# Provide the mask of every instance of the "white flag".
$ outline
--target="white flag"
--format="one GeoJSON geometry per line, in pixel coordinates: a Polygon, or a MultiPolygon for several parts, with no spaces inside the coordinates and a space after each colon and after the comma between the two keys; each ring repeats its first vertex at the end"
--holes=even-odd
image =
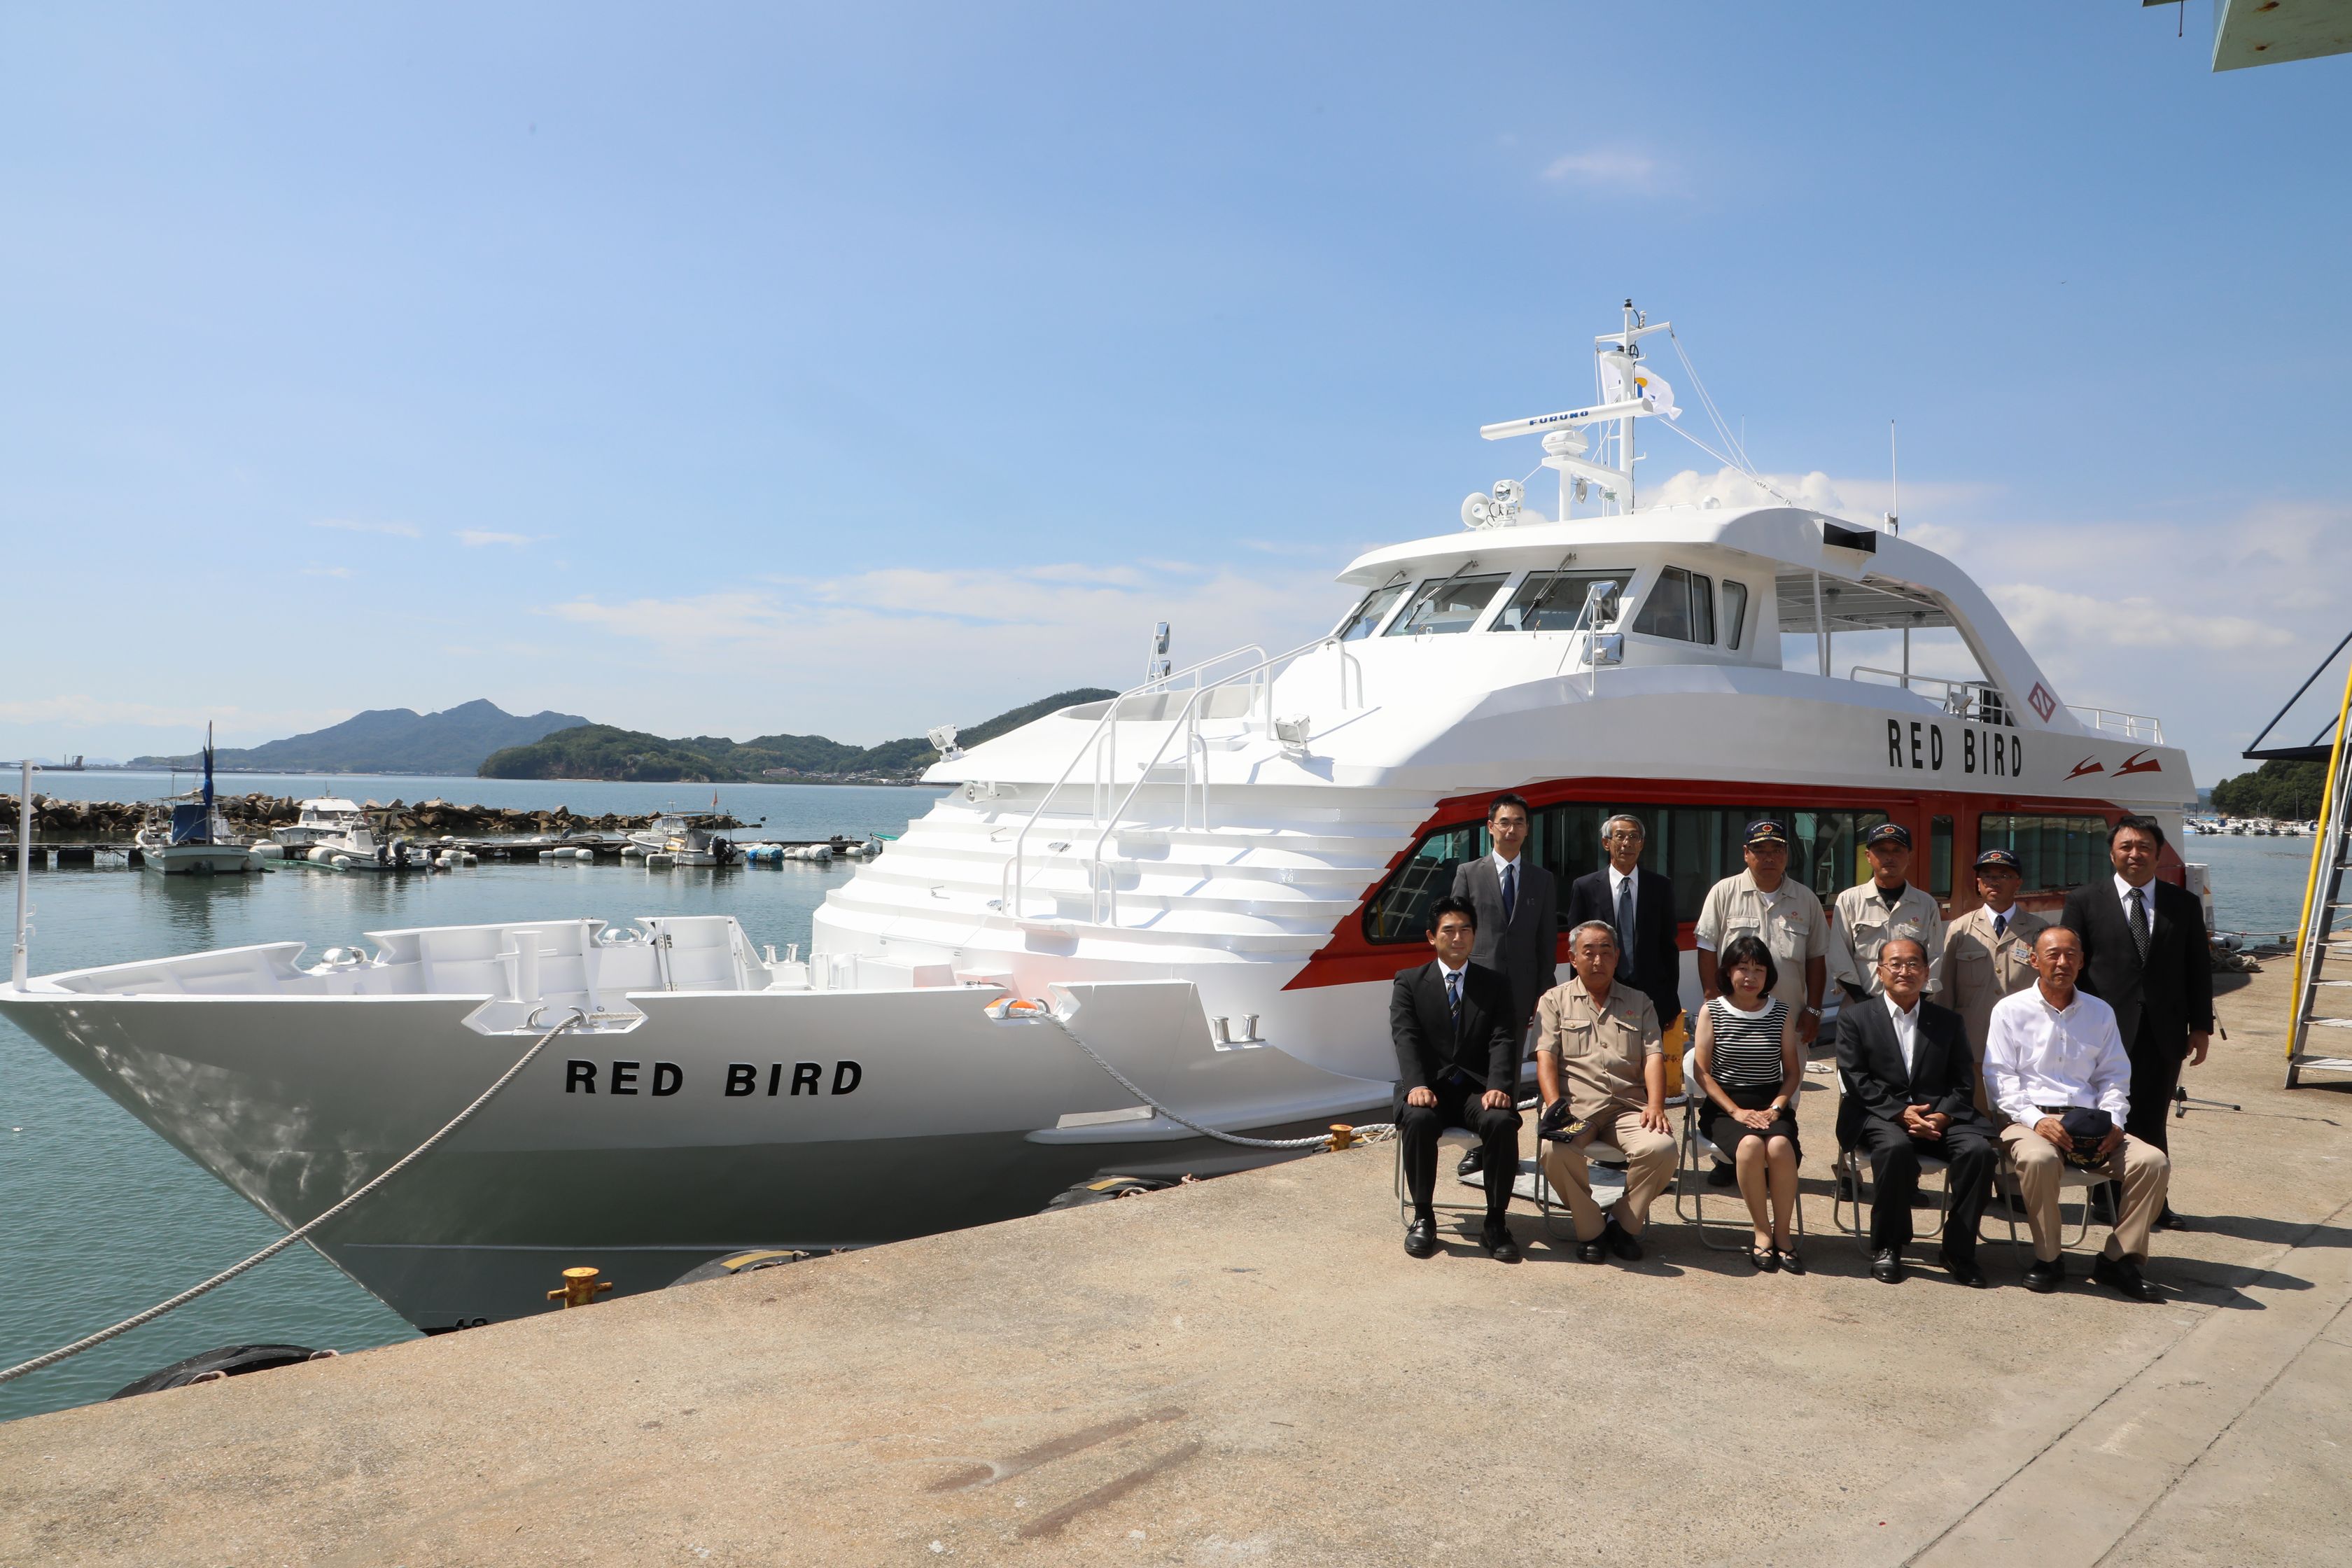
{"type": "Polygon", "coordinates": [[[1673,388],[1665,380],[1645,366],[1639,366],[1620,354],[1609,353],[1599,357],[1603,402],[1612,404],[1644,397],[1654,398],[1657,412],[1674,419],[1682,412],[1675,404],[1673,388]],[[1626,390],[1629,370],[1633,390],[1626,390]]]}
{"type": "Polygon", "coordinates": [[[1654,400],[1656,412],[1670,418],[1677,418],[1681,411],[1675,403],[1674,390],[1664,379],[1647,368],[1636,370],[1634,379],[1635,396],[1646,396],[1654,400]]]}

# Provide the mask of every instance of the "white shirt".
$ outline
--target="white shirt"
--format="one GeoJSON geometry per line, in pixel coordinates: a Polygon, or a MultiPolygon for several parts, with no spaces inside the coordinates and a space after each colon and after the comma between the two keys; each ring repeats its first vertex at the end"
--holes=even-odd
{"type": "Polygon", "coordinates": [[[1890,995],[1884,995],[1883,999],[1893,1021],[1907,1078],[1913,1070],[1917,1039],[1918,1012],[1916,1003],[1908,1010],[1899,1007],[1890,995]]]}
{"type": "Polygon", "coordinates": [[[1516,866],[1517,862],[1517,858],[1506,859],[1499,852],[1494,852],[1490,856],[1495,864],[1498,879],[1507,868],[1516,866]]]}
{"type": "MultiPolygon", "coordinates": [[[[1609,867],[1611,900],[1611,921],[1614,923],[1619,900],[1623,898],[1633,917],[1638,917],[1638,882],[1636,874],[1618,872],[1612,864],[1609,867]]],[[[1633,930],[1622,933],[1622,941],[1633,941],[1633,930]]]]}
{"type": "Polygon", "coordinates": [[[2044,1106],[2095,1106],[2107,1111],[2119,1127],[2128,1118],[2131,1068],[2111,1007],[2105,1000],[2078,990],[2071,1005],[2062,1010],[2049,1005],[2038,983],[1996,1002],[1990,1014],[1983,1061],[1989,1098],[2009,1118],[2031,1127],[2044,1116],[2044,1106]]]}
{"type": "Polygon", "coordinates": [[[2121,910],[2124,916],[2127,931],[2129,927],[2133,895],[2136,890],[2139,894],[2147,926],[2152,933],[2156,907],[2155,883],[2153,879],[2144,887],[2136,889],[2118,873],[2113,879],[2121,910]]]}
{"type": "Polygon", "coordinates": [[[2005,910],[1994,910],[1988,905],[1986,910],[1989,919],[1994,922],[1996,940],[2006,940],[2008,925],[2013,919],[2017,911],[2017,904],[2013,900],[2011,905],[2005,910]]]}

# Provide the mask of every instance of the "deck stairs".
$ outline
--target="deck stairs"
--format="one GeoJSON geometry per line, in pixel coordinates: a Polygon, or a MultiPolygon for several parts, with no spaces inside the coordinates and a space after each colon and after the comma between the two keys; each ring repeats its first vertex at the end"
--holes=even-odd
{"type": "Polygon", "coordinates": [[[2347,873],[2352,871],[2352,762],[2347,762],[2347,719],[2352,719],[2352,674],[2348,674],[2336,724],[2336,741],[2330,752],[2323,809],[2316,834],[2297,950],[2294,1009],[2289,1034],[2285,1087],[2297,1088],[2306,1074],[2352,1075],[2352,923],[2347,873]]]}

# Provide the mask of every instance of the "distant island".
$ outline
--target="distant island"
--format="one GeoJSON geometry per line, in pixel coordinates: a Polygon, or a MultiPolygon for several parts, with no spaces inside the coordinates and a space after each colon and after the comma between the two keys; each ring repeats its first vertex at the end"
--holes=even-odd
{"type": "MultiPolygon", "coordinates": [[[[486,778],[703,783],[743,782],[901,784],[913,781],[939,757],[926,738],[909,738],[861,748],[817,735],[772,734],[740,742],[709,735],[672,740],[602,724],[585,723],[499,751],[479,763],[478,773],[486,778]]],[[[959,744],[969,746],[993,738],[1060,709],[1114,697],[1109,689],[1085,688],[1056,693],[959,732],[959,744]]]]}
{"type": "MultiPolygon", "coordinates": [[[[556,731],[590,725],[584,717],[544,711],[527,717],[512,716],[484,699],[424,715],[408,709],[367,710],[329,728],[247,748],[221,748],[215,753],[215,769],[246,772],[383,773],[441,775],[472,773],[495,752],[535,742],[556,731]]],[[[201,765],[200,753],[142,756],[124,765],[130,768],[194,770],[201,765]]]]}
{"type": "Polygon", "coordinates": [[[2282,821],[2303,821],[2317,817],[2326,792],[2326,763],[2319,761],[2295,761],[2273,759],[2263,762],[2256,771],[2221,780],[2210,792],[2213,810],[2229,816],[2266,817],[2282,821]]]}

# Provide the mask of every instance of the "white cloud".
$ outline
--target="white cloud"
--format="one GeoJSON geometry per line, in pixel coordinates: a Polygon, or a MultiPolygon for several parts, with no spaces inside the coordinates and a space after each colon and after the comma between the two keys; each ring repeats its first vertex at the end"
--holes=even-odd
{"type": "Polygon", "coordinates": [[[1546,181],[1622,190],[1649,191],[1657,188],[1662,166],[1654,155],[1621,147],[1591,150],[1560,155],[1545,167],[1541,175],[1546,181]]]}
{"type": "Polygon", "coordinates": [[[2190,648],[2229,652],[2287,648],[2297,643],[2294,634],[2279,626],[2239,616],[2180,613],[2180,606],[2143,595],[2110,600],[2033,582],[1992,585],[1987,590],[2028,647],[2054,647],[2071,646],[2137,648],[2190,648]]]}
{"type": "Polygon", "coordinates": [[[302,574],[346,579],[352,578],[355,574],[353,568],[337,565],[310,565],[302,569],[302,574]]]}
{"type": "Polygon", "coordinates": [[[499,545],[520,548],[551,540],[553,535],[527,535],[511,532],[472,530],[460,530],[454,534],[465,547],[473,548],[499,545]]]}
{"type": "Polygon", "coordinates": [[[324,529],[354,532],[383,534],[414,539],[421,536],[419,528],[408,523],[394,521],[373,521],[341,519],[314,520],[310,526],[324,529]]]}
{"type": "Polygon", "coordinates": [[[324,727],[352,717],[352,709],[249,710],[227,703],[178,704],[101,700],[76,693],[32,700],[0,700],[0,721],[81,729],[103,726],[148,726],[200,730],[208,721],[215,722],[226,744],[229,732],[262,739],[324,727]]]}

